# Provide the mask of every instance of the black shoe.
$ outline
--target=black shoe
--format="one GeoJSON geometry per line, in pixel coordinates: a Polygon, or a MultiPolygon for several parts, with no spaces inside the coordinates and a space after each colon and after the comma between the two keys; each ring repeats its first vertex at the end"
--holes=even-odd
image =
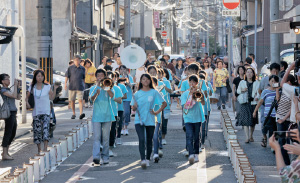
{"type": "Polygon", "coordinates": [[[222,108],[225,109],[226,109],[225,105],[222,105],[222,108]]]}
{"type": "Polygon", "coordinates": [[[218,106],[218,110],[221,110],[221,106],[218,106]]]}
{"type": "Polygon", "coordinates": [[[186,132],[186,128],[187,127],[183,126],[183,131],[186,132]]]}
{"type": "Polygon", "coordinates": [[[76,117],[76,115],[72,115],[71,119],[75,119],[76,117]]]}
{"type": "Polygon", "coordinates": [[[100,166],[100,160],[98,159],[93,159],[93,166],[100,166]]]}
{"type": "Polygon", "coordinates": [[[82,113],[79,118],[80,119],[82,119],[86,116],[84,115],[86,114],[82,113]]]}

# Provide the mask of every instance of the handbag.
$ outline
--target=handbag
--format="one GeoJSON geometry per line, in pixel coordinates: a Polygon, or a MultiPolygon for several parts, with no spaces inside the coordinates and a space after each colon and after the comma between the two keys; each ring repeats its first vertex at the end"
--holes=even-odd
{"type": "Polygon", "coordinates": [[[33,92],[33,88],[31,88],[30,95],[28,99],[28,102],[32,110],[34,108],[35,104],[33,92]]]}
{"type": "Polygon", "coordinates": [[[240,104],[243,104],[248,102],[248,92],[243,92],[245,93],[240,94],[237,99],[240,104]]]}
{"type": "Polygon", "coordinates": [[[0,107],[0,119],[4,120],[9,118],[11,114],[10,111],[8,103],[7,97],[3,97],[2,94],[0,96],[2,100],[3,102],[1,106],[0,107]],[[4,100],[2,99],[6,98],[6,100],[4,100]]]}

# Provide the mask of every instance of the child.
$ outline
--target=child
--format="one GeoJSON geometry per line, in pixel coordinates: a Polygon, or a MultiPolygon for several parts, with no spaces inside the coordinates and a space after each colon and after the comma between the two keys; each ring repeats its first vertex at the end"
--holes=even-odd
{"type": "MultiPolygon", "coordinates": [[[[192,164],[199,161],[198,157],[199,153],[199,139],[201,123],[205,121],[205,118],[201,106],[200,102],[197,102],[193,96],[196,91],[199,79],[196,75],[191,75],[189,78],[189,85],[191,89],[188,90],[184,92],[181,96],[181,104],[184,109],[183,117],[184,119],[186,130],[186,137],[187,147],[189,154],[189,163],[192,164]]],[[[202,100],[204,99],[203,97],[202,100]]]]}
{"type": "Polygon", "coordinates": [[[126,81],[127,80],[123,78],[119,79],[119,73],[117,72],[115,72],[116,76],[116,78],[118,85],[120,88],[123,94],[122,100],[121,104],[118,104],[118,119],[117,136],[117,145],[121,145],[122,143],[121,137],[121,133],[123,125],[124,117],[124,111],[123,100],[126,99],[127,99],[127,94],[128,92],[126,86],[124,85],[126,81]]]}
{"type": "MultiPolygon", "coordinates": [[[[153,138],[154,149],[154,153],[153,157],[154,163],[158,163],[160,156],[161,158],[163,154],[161,148],[162,150],[162,134],[161,127],[162,117],[161,119],[162,112],[160,112],[157,116],[156,114],[155,129],[155,130],[153,138]]],[[[154,77],[152,77],[154,86],[157,87],[158,85],[158,79],[154,77]]],[[[162,106],[160,105],[155,105],[154,110],[157,111],[162,106]]],[[[161,92],[159,93],[162,95],[164,95],[161,92]]]]}
{"type": "Polygon", "coordinates": [[[112,109],[115,117],[115,121],[112,121],[111,126],[110,132],[109,147],[109,156],[112,157],[114,156],[114,154],[112,150],[114,146],[115,142],[116,132],[116,125],[118,117],[118,111],[117,106],[122,103],[122,100],[123,94],[119,86],[115,85],[115,73],[111,71],[108,71],[107,74],[108,78],[112,79],[113,84],[114,96],[111,100],[112,109]]]}
{"type": "Polygon", "coordinates": [[[95,74],[97,81],[97,85],[91,87],[89,95],[94,104],[92,120],[93,124],[93,134],[94,138],[93,149],[93,158],[94,166],[100,166],[100,160],[105,164],[109,164],[109,141],[111,122],[116,120],[112,108],[111,100],[110,99],[114,97],[114,91],[111,87],[107,92],[102,88],[100,83],[104,79],[106,75],[106,71],[103,69],[98,69],[95,74]],[[100,154],[100,145],[101,135],[103,139],[103,147],[102,154],[100,154]]]}
{"type": "Polygon", "coordinates": [[[128,92],[127,94],[127,98],[123,100],[124,112],[124,118],[125,123],[123,127],[123,129],[121,133],[124,135],[129,135],[128,129],[127,128],[130,122],[130,114],[131,112],[130,103],[132,99],[132,93],[133,95],[132,86],[134,83],[132,76],[128,74],[128,70],[126,66],[125,65],[121,65],[119,68],[120,72],[120,78],[125,78],[126,80],[126,88],[128,92]]]}
{"type": "Polygon", "coordinates": [[[141,166],[144,170],[148,165],[149,167],[149,162],[152,150],[152,142],[155,126],[155,115],[159,114],[166,106],[167,104],[157,90],[154,89],[153,84],[152,77],[148,74],[142,74],[139,85],[138,90],[134,95],[131,104],[133,108],[133,111],[136,111],[135,120],[135,125],[136,131],[138,135],[139,141],[139,148],[141,159],[141,166]],[[147,153],[145,158],[145,132],[146,130],[147,148],[147,153]],[[161,107],[156,111],[153,110],[155,105],[161,105],[161,107]]]}

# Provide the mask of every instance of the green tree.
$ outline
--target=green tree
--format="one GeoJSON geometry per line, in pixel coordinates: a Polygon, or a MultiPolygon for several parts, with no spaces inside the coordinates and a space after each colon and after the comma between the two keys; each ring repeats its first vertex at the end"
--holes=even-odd
{"type": "Polygon", "coordinates": [[[215,42],[214,37],[215,36],[209,36],[209,52],[211,56],[212,54],[212,53],[216,52],[218,56],[219,54],[220,56],[221,50],[221,46],[220,48],[219,43],[215,42]],[[216,51],[214,50],[215,46],[216,44],[216,51]]]}

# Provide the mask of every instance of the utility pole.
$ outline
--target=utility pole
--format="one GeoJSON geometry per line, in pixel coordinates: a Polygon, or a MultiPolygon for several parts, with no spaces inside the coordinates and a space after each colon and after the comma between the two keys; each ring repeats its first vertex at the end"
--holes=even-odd
{"type": "Polygon", "coordinates": [[[172,10],[172,15],[173,15],[172,20],[173,36],[173,40],[172,38],[173,42],[172,51],[173,54],[177,54],[177,36],[176,23],[173,17],[175,17],[175,7],[173,7],[172,10]]]}
{"type": "Polygon", "coordinates": [[[145,27],[144,20],[144,3],[141,2],[140,5],[140,45],[145,51],[145,42],[144,27],[145,27]]]}
{"type": "MultiPolygon", "coordinates": [[[[208,56],[209,54],[209,28],[207,25],[207,44],[206,44],[208,56]]],[[[207,6],[207,21],[206,21],[208,25],[209,21],[209,6],[207,6]]],[[[206,2],[206,6],[208,3],[209,2],[206,2]]]]}
{"type": "Polygon", "coordinates": [[[131,25],[130,27],[131,22],[130,20],[131,14],[131,10],[130,6],[131,4],[131,0],[125,0],[124,4],[125,8],[125,29],[124,27],[125,33],[125,38],[124,47],[125,47],[131,44],[131,31],[130,29],[131,25]]]}
{"type": "Polygon", "coordinates": [[[119,0],[115,0],[115,31],[117,39],[119,36],[119,16],[120,14],[119,11],[120,13],[119,8],[120,8],[119,5],[119,3],[120,5],[119,0]]]}
{"type": "MultiPolygon", "coordinates": [[[[270,45],[271,53],[270,51],[271,58],[271,62],[274,63],[280,63],[280,49],[279,45],[280,43],[279,38],[279,34],[270,34],[270,45]]],[[[271,0],[270,3],[270,21],[273,21],[279,19],[279,1],[275,0],[271,0]]],[[[255,53],[255,57],[257,58],[257,56],[255,53]]],[[[257,5],[257,0],[255,2],[257,5]]]]}

